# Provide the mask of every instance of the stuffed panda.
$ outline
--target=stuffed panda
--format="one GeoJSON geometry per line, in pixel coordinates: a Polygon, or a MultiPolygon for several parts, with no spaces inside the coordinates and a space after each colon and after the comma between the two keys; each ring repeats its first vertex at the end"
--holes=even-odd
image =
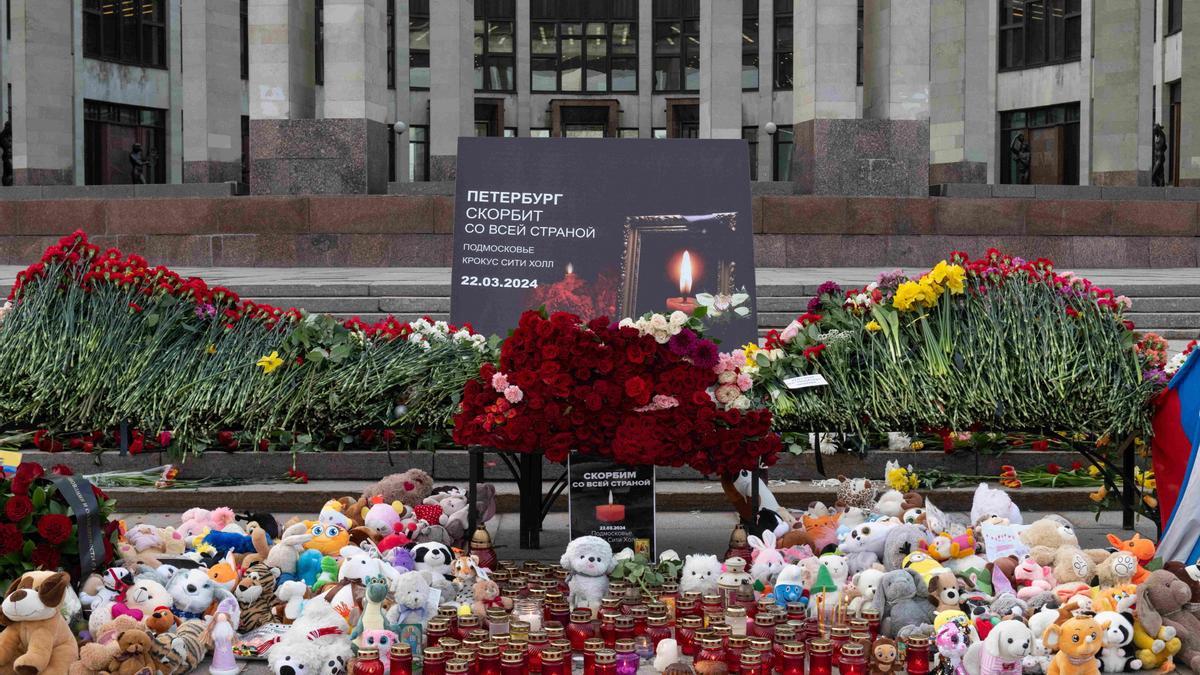
{"type": "Polygon", "coordinates": [[[1098,656],[1102,672],[1123,672],[1140,670],[1142,665],[1141,660],[1133,657],[1136,649],[1132,644],[1133,634],[1133,614],[1129,611],[1118,612],[1112,611],[1104,611],[1096,614],[1095,619],[1100,625],[1107,625],[1102,637],[1103,648],[1098,656]]]}
{"type": "Polygon", "coordinates": [[[454,578],[451,565],[454,559],[454,554],[448,546],[438,542],[425,542],[413,546],[411,550],[415,570],[425,570],[429,572],[436,578],[442,578],[452,582],[454,578]]]}

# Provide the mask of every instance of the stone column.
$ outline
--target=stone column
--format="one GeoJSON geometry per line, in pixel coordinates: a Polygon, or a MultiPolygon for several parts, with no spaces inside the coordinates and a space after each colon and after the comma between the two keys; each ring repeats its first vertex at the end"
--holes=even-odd
{"type": "Polygon", "coordinates": [[[741,103],[742,3],[734,0],[701,0],[700,31],[700,138],[741,138],[741,103]]]}
{"type": "Polygon", "coordinates": [[[12,84],[14,181],[16,185],[69,185],[74,182],[75,116],[75,58],[72,53],[74,16],[72,0],[11,0],[12,39],[10,43],[10,76],[12,84]]]}
{"type": "Polygon", "coordinates": [[[182,4],[183,99],[183,182],[209,183],[241,180],[241,109],[242,81],[240,75],[240,21],[238,0],[192,0],[182,4]]]}
{"type": "MultiPolygon", "coordinates": [[[[436,1],[430,3],[431,18],[430,37],[431,82],[430,95],[430,178],[435,181],[453,180],[455,176],[458,137],[474,135],[474,64],[473,60],[474,0],[436,1]]],[[[527,41],[527,27],[521,27],[525,30],[519,33],[527,41]]]]}
{"type": "Polygon", "coordinates": [[[1095,40],[1095,56],[1093,62],[1093,96],[1091,172],[1091,185],[1149,185],[1149,155],[1139,158],[1139,137],[1143,126],[1149,131],[1151,122],[1149,117],[1142,118],[1143,105],[1150,91],[1142,92],[1142,28],[1152,20],[1153,8],[1150,3],[1133,3],[1120,0],[1093,0],[1095,40]]]}
{"type": "Polygon", "coordinates": [[[1200,11],[1184,11],[1180,66],[1181,80],[1181,111],[1179,160],[1180,186],[1200,187],[1200,11]]]}
{"type": "Polygon", "coordinates": [[[306,169],[307,162],[295,152],[303,143],[296,143],[297,139],[311,139],[312,125],[310,121],[315,113],[314,7],[312,0],[254,0],[249,4],[248,23],[249,56],[250,168],[250,193],[255,194],[285,194],[297,192],[296,174],[306,169]],[[300,120],[308,121],[307,128],[300,120]]]}
{"type": "Polygon", "coordinates": [[[989,100],[994,78],[988,77],[987,70],[989,60],[988,13],[994,8],[990,0],[932,0],[930,4],[930,119],[929,184],[934,185],[948,183],[988,183],[987,168],[988,147],[994,142],[990,130],[989,100]]]}

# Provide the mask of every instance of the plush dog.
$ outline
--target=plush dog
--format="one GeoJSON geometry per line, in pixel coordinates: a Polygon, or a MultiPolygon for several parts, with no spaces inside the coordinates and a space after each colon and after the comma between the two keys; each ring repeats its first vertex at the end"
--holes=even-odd
{"type": "Polygon", "coordinates": [[[616,566],[610,544],[604,540],[594,536],[584,536],[572,540],[568,545],[560,561],[561,566],[569,572],[568,580],[569,594],[568,599],[572,607],[587,607],[597,610],[601,599],[608,591],[608,576],[616,566]]]}
{"type": "Polygon", "coordinates": [[[994,626],[983,641],[970,645],[964,657],[964,667],[970,675],[1014,675],[1021,672],[1023,659],[1028,652],[1032,642],[1032,634],[1028,626],[1018,620],[1009,619],[1002,621],[994,626]]]}
{"type": "Polygon", "coordinates": [[[0,605],[0,623],[5,624],[0,634],[0,672],[16,672],[22,675],[61,675],[67,672],[71,664],[79,659],[79,648],[72,632],[59,608],[70,586],[70,577],[67,573],[27,572],[12,583],[0,605]]]}
{"type": "Polygon", "coordinates": [[[960,610],[962,599],[962,591],[956,576],[947,569],[932,576],[928,583],[928,594],[930,603],[934,605],[936,613],[951,610],[960,610]]]}
{"type": "Polygon", "coordinates": [[[1108,624],[1098,622],[1095,618],[1085,615],[1077,615],[1067,619],[1060,624],[1050,624],[1043,635],[1043,641],[1050,650],[1058,650],[1051,660],[1046,675],[1099,675],[1099,661],[1096,657],[1103,647],[1103,637],[1108,624]]]}

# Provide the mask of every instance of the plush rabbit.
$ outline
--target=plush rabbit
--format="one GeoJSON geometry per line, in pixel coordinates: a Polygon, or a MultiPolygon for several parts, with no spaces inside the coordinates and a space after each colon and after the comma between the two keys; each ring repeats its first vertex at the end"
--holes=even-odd
{"type": "Polygon", "coordinates": [[[776,547],[776,538],[773,532],[765,531],[761,539],[757,536],[751,535],[747,540],[752,549],[750,575],[756,581],[766,585],[773,585],[785,563],[782,553],[776,547]]]}

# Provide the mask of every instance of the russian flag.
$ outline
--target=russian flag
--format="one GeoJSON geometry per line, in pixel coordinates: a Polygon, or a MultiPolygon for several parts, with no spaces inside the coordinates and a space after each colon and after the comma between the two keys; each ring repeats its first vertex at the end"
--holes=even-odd
{"type": "Polygon", "coordinates": [[[1152,457],[1159,503],[1162,536],[1158,546],[1158,554],[1165,560],[1179,560],[1193,565],[1200,557],[1200,477],[1196,460],[1200,437],[1200,368],[1193,354],[1175,374],[1159,397],[1153,423],[1152,457]]]}

